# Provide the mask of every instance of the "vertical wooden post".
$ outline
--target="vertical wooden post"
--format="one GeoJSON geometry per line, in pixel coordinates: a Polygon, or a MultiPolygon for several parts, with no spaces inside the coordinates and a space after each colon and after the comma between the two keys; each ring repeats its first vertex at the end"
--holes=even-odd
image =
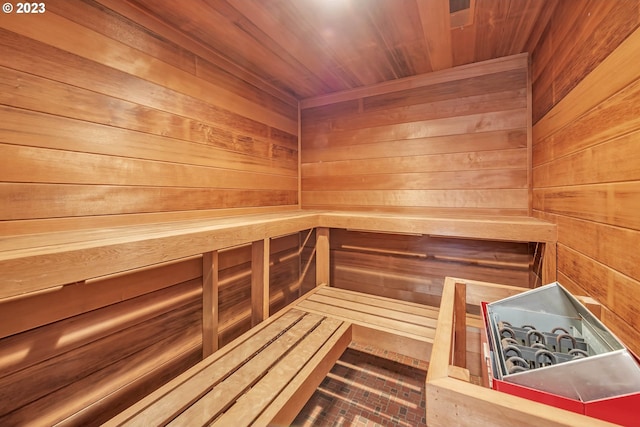
{"type": "Polygon", "coordinates": [[[202,268],[202,273],[203,286],[202,293],[202,313],[203,335],[202,337],[203,343],[202,349],[203,359],[214,353],[218,348],[218,324],[219,320],[218,297],[218,287],[219,283],[218,276],[218,251],[203,253],[202,268]]]}
{"type": "Polygon", "coordinates": [[[454,365],[459,367],[466,368],[466,283],[455,283],[454,310],[454,365]]]}
{"type": "Polygon", "coordinates": [[[330,284],[330,251],[329,236],[330,232],[329,228],[323,227],[318,227],[316,230],[316,285],[325,284],[329,286],[330,284]]]}
{"type": "Polygon", "coordinates": [[[545,242],[544,247],[544,252],[542,262],[543,263],[542,270],[542,285],[545,285],[557,281],[557,246],[556,242],[545,242]]]}
{"type": "Polygon", "coordinates": [[[303,279],[303,271],[302,254],[306,240],[303,240],[302,235],[302,231],[298,231],[298,257],[297,255],[298,262],[298,269],[297,278],[298,276],[297,298],[302,297],[303,279]]]}
{"type": "Polygon", "coordinates": [[[251,285],[252,319],[252,327],[269,317],[269,271],[270,249],[270,239],[266,238],[252,243],[251,285]]]}

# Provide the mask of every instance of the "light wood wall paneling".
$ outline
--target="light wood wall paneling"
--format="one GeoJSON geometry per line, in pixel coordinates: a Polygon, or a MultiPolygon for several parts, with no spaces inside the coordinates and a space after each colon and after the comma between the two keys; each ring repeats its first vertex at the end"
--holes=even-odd
{"type": "MultiPolygon", "coordinates": [[[[322,160],[316,163],[302,164],[303,182],[308,177],[325,176],[329,177],[335,174],[340,176],[359,175],[367,175],[377,171],[385,172],[391,175],[402,173],[452,172],[468,170],[489,170],[522,169],[526,164],[526,148],[470,152],[459,152],[427,155],[404,156],[400,157],[346,159],[326,162],[322,160]]],[[[423,190],[428,191],[428,187],[423,190]]]]}
{"type": "Polygon", "coordinates": [[[529,274],[532,257],[528,243],[502,242],[435,237],[420,235],[405,235],[381,233],[369,233],[332,228],[331,251],[331,272],[333,286],[412,301],[438,305],[445,277],[452,276],[472,277],[478,280],[529,287],[529,274]]]}
{"type": "Polygon", "coordinates": [[[4,21],[0,27],[0,82],[2,166],[1,173],[3,208],[13,205],[20,210],[3,211],[3,229],[11,232],[37,232],[29,226],[46,230],[158,221],[157,212],[176,218],[189,218],[245,212],[263,208],[298,207],[298,101],[251,74],[240,70],[210,50],[129,5],[99,4],[90,0],[74,7],[64,4],[51,5],[40,25],[27,25],[31,17],[18,17],[15,23],[4,21]],[[65,201],[68,207],[56,209],[55,198],[65,201]],[[185,198],[182,207],[165,201],[185,198]],[[49,215],[41,205],[54,206],[49,215]],[[24,169],[30,171],[31,178],[23,175],[24,169]],[[209,202],[210,192],[219,192],[209,202]]]}
{"type": "Polygon", "coordinates": [[[269,278],[269,311],[272,315],[299,297],[301,268],[300,263],[300,254],[301,252],[298,240],[298,233],[287,236],[284,236],[279,238],[271,239],[271,248],[269,278]]]}
{"type": "MultiPolygon", "coordinates": [[[[570,44],[571,51],[552,67],[537,62],[534,50],[533,68],[538,70],[538,80],[555,89],[554,97],[538,92],[537,97],[547,99],[542,104],[544,114],[533,128],[533,207],[535,216],[554,222],[558,225],[557,278],[575,293],[590,296],[602,304],[603,321],[636,353],[640,349],[636,311],[640,277],[636,253],[630,250],[640,238],[640,224],[637,213],[640,206],[640,152],[638,142],[640,132],[638,95],[640,74],[632,59],[640,50],[640,12],[636,3],[592,4],[604,13],[574,24],[579,31],[570,44]],[[596,44],[596,49],[592,51],[592,37],[587,29],[597,27],[601,33],[612,35],[596,44]],[[566,75],[560,76],[559,72],[570,68],[575,84],[569,84],[566,75]],[[587,50],[592,53],[586,57],[578,54],[587,50]],[[618,37],[631,32],[624,42],[618,37]]],[[[564,37],[562,27],[551,19],[547,32],[541,38],[537,49],[541,52],[564,37]]]]}
{"type": "Polygon", "coordinates": [[[38,328],[33,329],[4,338],[0,349],[2,372],[6,374],[43,362],[57,354],[68,352],[84,346],[101,337],[115,334],[121,331],[170,311],[173,307],[181,305],[200,297],[200,279],[187,282],[96,310],[91,311],[38,328]],[[53,342],[52,337],[56,338],[53,342]]]}
{"type": "MultiPolygon", "coordinates": [[[[457,153],[467,153],[475,151],[494,151],[527,148],[527,132],[515,130],[505,130],[507,131],[485,132],[474,134],[448,135],[448,136],[407,140],[400,146],[394,147],[397,156],[405,156],[414,155],[419,156],[452,154],[457,153]]],[[[301,154],[303,163],[312,163],[320,161],[337,161],[344,158],[348,158],[352,160],[362,159],[383,158],[388,156],[388,147],[389,141],[375,142],[358,140],[349,145],[335,145],[327,146],[328,141],[319,139],[316,147],[314,141],[309,141],[305,149],[301,154]]]]}
{"type": "Polygon", "coordinates": [[[40,425],[84,425],[101,424],[138,400],[147,393],[149,389],[155,389],[164,383],[200,360],[201,354],[200,327],[194,323],[187,334],[184,330],[167,339],[152,345],[129,357],[111,364],[92,375],[79,379],[67,387],[57,390],[1,418],[2,423],[8,425],[23,425],[29,423],[40,425]]]}
{"type": "MultiPolygon", "coordinates": [[[[584,77],[588,75],[620,44],[635,30],[640,22],[640,11],[638,3],[632,1],[610,2],[601,2],[593,1],[581,1],[580,9],[560,1],[555,9],[555,13],[551,20],[549,29],[531,52],[534,59],[532,68],[534,73],[534,122],[540,120],[557,103],[568,95],[584,77]],[[546,62],[537,63],[537,55],[548,58],[546,62]]],[[[616,83],[619,77],[611,75],[605,86],[596,90],[593,96],[606,91],[606,87],[616,83]]]]}
{"type": "Polygon", "coordinates": [[[296,119],[290,119],[250,101],[227,89],[197,78],[187,72],[154,57],[150,54],[130,47],[125,44],[101,34],[62,16],[49,12],[40,17],[41,26],[27,25],[23,19],[3,20],[3,28],[26,37],[36,40],[87,59],[104,64],[132,75],[137,75],[149,81],[165,86],[178,88],[181,92],[234,112],[250,116],[258,121],[265,121],[281,129],[295,133],[297,128],[296,119]],[[130,57],[135,57],[137,61],[129,61],[130,57]]]}
{"type": "Polygon", "coordinates": [[[407,81],[400,81],[302,102],[301,147],[302,206],[306,208],[369,210],[396,212],[455,212],[467,214],[497,213],[519,215],[529,213],[529,201],[531,147],[528,86],[528,67],[526,55],[462,67],[407,81]]]}
{"type": "MultiPolygon", "coordinates": [[[[640,90],[640,84],[637,79],[621,91],[616,93],[598,105],[597,109],[593,109],[579,116],[575,117],[573,121],[564,125],[551,135],[544,136],[538,131],[538,138],[534,146],[535,160],[534,166],[541,166],[547,163],[552,159],[558,159],[565,156],[574,156],[569,158],[580,160],[576,155],[581,155],[589,149],[603,151],[598,145],[613,138],[620,138],[622,156],[629,155],[631,150],[625,151],[625,141],[626,134],[639,130],[638,112],[640,108],[638,97],[640,90]]],[[[588,165],[598,171],[598,163],[588,165]]],[[[605,168],[611,173],[616,173],[609,168],[605,168]]],[[[584,173],[580,168],[575,171],[584,173]]],[[[621,155],[620,161],[625,162],[621,155]]],[[[545,186],[543,181],[540,186],[545,186]]],[[[640,75],[634,76],[640,78],[640,75]]],[[[622,167],[624,171],[624,162],[622,167]]]]}
{"type": "Polygon", "coordinates": [[[199,278],[201,274],[201,264],[200,257],[194,257],[189,259],[118,275],[105,277],[68,285],[42,293],[34,295],[27,295],[21,298],[5,299],[0,304],[0,338],[19,333],[78,315],[126,300],[134,298],[184,282],[199,278]],[[23,314],[30,313],[29,317],[23,314]]]}
{"type": "MultiPolygon", "coordinates": [[[[36,410],[37,416],[31,415],[31,423],[36,417],[44,424],[53,424],[102,399],[114,392],[123,399],[129,383],[143,382],[149,385],[165,379],[170,370],[172,375],[185,368],[184,362],[193,358],[183,355],[186,349],[198,348],[198,357],[201,351],[201,280],[192,280],[184,283],[8,337],[2,340],[2,377],[2,405],[0,419],[3,424],[12,425],[27,422],[30,411],[36,410]],[[156,357],[150,357],[149,351],[156,351],[160,347],[164,348],[165,363],[177,357],[181,365],[154,365],[156,357]],[[105,372],[112,371],[117,367],[121,378],[105,377],[105,372]],[[143,373],[152,378],[141,378],[143,373]],[[186,347],[172,347],[186,344],[186,347]]],[[[141,397],[139,393],[129,394],[126,401],[130,403],[141,397]]]]}
{"type": "Polygon", "coordinates": [[[80,216],[133,214],[141,212],[165,212],[170,211],[241,207],[251,207],[283,204],[288,205],[295,204],[297,199],[297,191],[230,190],[211,188],[149,187],[128,186],[31,184],[18,184],[0,183],[0,199],[9,203],[3,203],[1,220],[35,219],[80,216]]]}
{"type": "Polygon", "coordinates": [[[268,82],[246,69],[224,57],[210,47],[188,36],[177,28],[170,25],[158,19],[131,2],[122,2],[118,0],[98,0],[97,2],[131,21],[141,25],[189,52],[193,52],[197,57],[206,60],[227,73],[236,77],[269,94],[274,98],[278,98],[290,105],[296,105],[298,100],[291,95],[275,87],[268,82]]]}
{"type": "MultiPolygon", "coordinates": [[[[113,363],[143,350],[156,342],[165,340],[178,333],[184,332],[188,322],[198,323],[198,314],[194,315],[196,303],[192,304],[169,314],[157,317],[149,321],[98,340],[93,345],[89,345],[57,355],[38,364],[7,375],[0,379],[2,386],[2,405],[0,409],[0,413],[7,414],[27,404],[38,400],[53,392],[97,371],[102,369],[113,363]]],[[[40,343],[47,341],[45,337],[40,343]]]]}

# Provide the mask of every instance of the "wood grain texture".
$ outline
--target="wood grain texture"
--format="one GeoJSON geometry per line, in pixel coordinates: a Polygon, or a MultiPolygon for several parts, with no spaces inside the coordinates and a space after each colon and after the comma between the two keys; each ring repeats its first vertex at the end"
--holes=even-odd
{"type": "Polygon", "coordinates": [[[202,260],[202,346],[203,350],[202,357],[206,358],[218,349],[219,321],[219,260],[218,251],[203,253],[202,260]]]}
{"type": "MultiPolygon", "coordinates": [[[[553,15],[548,22],[547,29],[537,43],[528,47],[533,59],[532,64],[534,96],[534,122],[541,120],[551,109],[556,104],[564,98],[612,52],[635,30],[640,22],[640,10],[637,2],[631,1],[609,2],[601,2],[589,0],[581,0],[579,7],[558,1],[553,15]]],[[[611,80],[604,87],[619,80],[615,75],[605,78],[611,80]]],[[[583,94],[588,98],[590,94],[583,94]]]]}
{"type": "Polygon", "coordinates": [[[527,112],[527,57],[517,56],[498,63],[477,64],[441,73],[434,79],[415,80],[409,90],[401,80],[397,85],[373,86],[368,94],[362,89],[352,92],[352,101],[359,101],[358,109],[351,108],[346,93],[338,99],[339,104],[350,108],[335,108],[323,98],[320,103],[307,102],[302,110],[301,204],[305,208],[368,210],[401,212],[418,208],[453,212],[460,210],[468,214],[480,214],[489,210],[510,212],[516,214],[529,207],[528,159],[529,147],[527,112]]]}
{"type": "MultiPolygon", "coordinates": [[[[538,69],[538,80],[554,88],[555,94],[552,99],[539,92],[533,99],[546,99],[542,112],[546,113],[533,128],[533,201],[534,215],[556,223],[558,227],[557,276],[561,283],[567,283],[573,292],[590,296],[602,304],[603,320],[611,329],[625,338],[625,344],[637,354],[640,349],[640,339],[633,331],[637,329],[636,300],[640,287],[637,254],[629,248],[635,247],[640,229],[637,212],[640,207],[640,163],[638,109],[638,68],[631,65],[629,54],[640,49],[639,14],[636,2],[619,2],[606,5],[594,2],[591,6],[601,8],[603,12],[573,25],[578,32],[571,35],[570,50],[559,62],[545,56],[548,65],[536,62],[539,56],[533,55],[533,70],[538,69]],[[591,29],[597,25],[601,38],[598,42],[592,41],[591,29]],[[619,37],[633,31],[623,43],[619,37]],[[578,55],[588,50],[590,55],[578,55]]],[[[546,32],[541,36],[538,48],[541,52],[565,36],[560,25],[552,19],[546,32]]]]}
{"type": "Polygon", "coordinates": [[[29,25],[29,16],[0,24],[0,101],[2,108],[0,171],[3,228],[20,227],[24,220],[57,218],[51,225],[62,224],[64,219],[107,218],[135,222],[138,214],[209,211],[243,208],[298,206],[297,102],[248,74],[233,73],[234,68],[198,44],[145,19],[140,14],[122,6],[113,10],[90,0],[74,7],[65,4],[53,5],[42,17],[41,25],[29,25]],[[130,18],[140,18],[144,25],[130,18]]]}
{"type": "Polygon", "coordinates": [[[0,336],[5,337],[69,318],[125,300],[137,297],[172,286],[176,284],[196,279],[201,275],[200,257],[195,257],[187,260],[158,265],[151,268],[144,268],[125,274],[103,277],[93,280],[85,281],[58,288],[53,291],[16,299],[4,299],[0,305],[0,336]],[[23,315],[27,312],[32,313],[28,316],[23,315]]]}
{"type": "MultiPolygon", "coordinates": [[[[91,405],[128,383],[138,381],[141,369],[148,373],[156,369],[156,381],[162,377],[163,367],[148,360],[148,351],[164,346],[168,357],[175,357],[177,345],[191,344],[178,350],[182,352],[194,344],[194,338],[201,342],[201,325],[200,282],[194,280],[73,317],[2,339],[2,405],[0,418],[4,424],[22,423],[29,419],[29,411],[37,410],[39,420],[46,424],[62,420],[91,405]],[[116,367],[120,370],[121,378],[103,375],[116,367]],[[91,380],[105,382],[100,386],[88,387],[91,380]],[[79,394],[81,386],[85,391],[79,394]],[[128,372],[121,369],[127,367],[128,372]]],[[[129,402],[135,401],[140,395],[135,393],[127,398],[129,402]]]]}
{"type": "MultiPolygon", "coordinates": [[[[549,18],[544,11],[555,6],[555,2],[546,0],[523,0],[516,3],[487,0],[478,0],[470,10],[461,12],[468,15],[468,24],[462,27],[449,12],[449,4],[446,0],[353,1],[343,4],[331,4],[310,0],[292,1],[249,2],[234,0],[196,3],[179,7],[169,1],[136,0],[122,4],[113,0],[99,0],[101,5],[145,25],[172,42],[157,49],[164,59],[182,54],[181,48],[196,55],[197,70],[202,57],[218,64],[224,72],[239,76],[271,93],[277,89],[293,98],[302,99],[441,70],[456,66],[525,52],[529,39],[538,37],[536,22],[541,18],[545,23],[549,18]]],[[[130,37],[137,34],[135,28],[119,23],[118,28],[130,37]]],[[[106,35],[113,33],[92,22],[92,28],[106,35]]],[[[139,48],[148,40],[148,36],[130,44],[139,48]]],[[[81,17],[85,8],[73,15],[81,17]]],[[[59,7],[54,12],[62,13],[59,7]]]]}

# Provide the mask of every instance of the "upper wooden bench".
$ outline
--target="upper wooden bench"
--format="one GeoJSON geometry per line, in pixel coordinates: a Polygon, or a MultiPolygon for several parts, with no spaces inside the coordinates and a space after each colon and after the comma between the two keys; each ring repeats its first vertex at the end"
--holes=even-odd
{"type": "Polygon", "coordinates": [[[301,210],[275,213],[202,220],[190,220],[95,229],[87,229],[0,237],[0,269],[2,276],[0,299],[20,295],[191,256],[318,227],[351,229],[364,231],[418,234],[477,239],[551,243],[554,251],[557,237],[556,225],[530,217],[480,217],[470,218],[430,217],[374,213],[314,211],[301,210]]]}
{"type": "Polygon", "coordinates": [[[436,308],[348,291],[320,286],[274,316],[257,326],[134,405],[108,422],[107,426],[123,425],[138,426],[144,425],[201,426],[289,425],[354,337],[354,331],[359,328],[362,336],[374,334],[377,346],[406,354],[405,349],[427,359],[433,339],[438,310],[436,308]]]}

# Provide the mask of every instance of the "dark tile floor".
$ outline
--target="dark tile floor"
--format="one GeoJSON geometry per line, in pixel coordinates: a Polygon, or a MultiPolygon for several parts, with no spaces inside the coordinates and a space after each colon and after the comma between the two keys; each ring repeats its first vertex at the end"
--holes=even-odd
{"type": "Polygon", "coordinates": [[[339,360],[298,415],[293,424],[300,427],[321,426],[390,426],[413,427],[426,426],[425,413],[425,382],[427,362],[368,346],[363,346],[353,342],[339,360]]]}

